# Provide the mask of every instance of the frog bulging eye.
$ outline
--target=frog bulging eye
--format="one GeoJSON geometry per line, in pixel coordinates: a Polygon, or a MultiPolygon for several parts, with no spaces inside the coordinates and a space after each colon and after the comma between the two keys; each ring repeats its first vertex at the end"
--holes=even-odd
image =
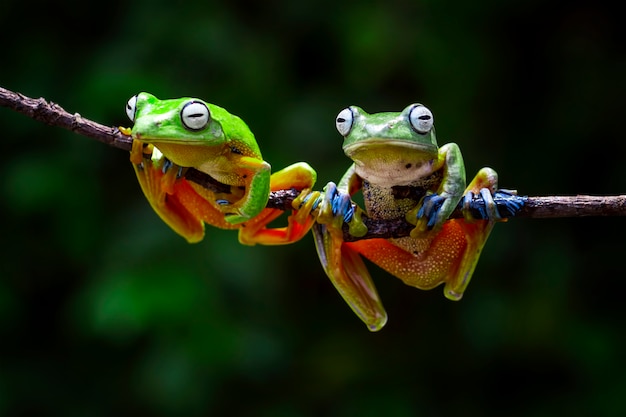
{"type": "Polygon", "coordinates": [[[425,134],[429,132],[432,128],[434,123],[433,116],[430,110],[426,107],[418,104],[411,109],[409,113],[409,119],[411,126],[417,133],[421,134],[425,134]]]}
{"type": "Polygon", "coordinates": [[[191,101],[186,103],[182,109],[180,115],[183,124],[188,130],[196,131],[204,129],[208,125],[210,118],[210,113],[208,107],[203,102],[197,101],[191,101]]]}
{"type": "Polygon", "coordinates": [[[345,108],[337,115],[336,122],[336,127],[339,133],[343,136],[348,135],[351,130],[353,123],[354,116],[351,108],[345,108]]]}
{"type": "Polygon", "coordinates": [[[136,112],[137,96],[138,95],[135,95],[129,99],[126,105],[126,113],[130,120],[133,122],[135,121],[136,112]]]}

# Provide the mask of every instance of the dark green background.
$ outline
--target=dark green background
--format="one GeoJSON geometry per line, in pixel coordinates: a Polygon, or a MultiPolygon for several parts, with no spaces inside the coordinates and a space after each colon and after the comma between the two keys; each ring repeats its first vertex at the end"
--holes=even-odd
{"type": "MultiPolygon", "coordinates": [[[[351,313],[322,272],[310,237],[288,247],[246,247],[238,244],[236,232],[208,229],[204,242],[190,246],[157,219],[139,189],[126,153],[0,108],[1,165],[0,415],[110,416],[115,415],[357,416],[476,415],[542,416],[563,415],[622,415],[626,412],[624,266],[626,222],[620,218],[513,220],[495,227],[464,299],[457,304],[442,297],[441,288],[428,292],[416,291],[372,265],[371,269],[390,317],[387,327],[374,335],[351,313]]],[[[487,1],[353,1],[224,3],[144,1],[131,2],[52,2],[46,6],[18,0],[0,3],[0,86],[57,102],[67,110],[108,125],[129,125],[123,108],[129,96],[143,90],[162,98],[196,96],[222,106],[247,121],[274,170],[303,159],[319,171],[319,187],[339,178],[348,165],[333,120],[339,110],[353,103],[370,112],[400,110],[412,102],[421,101],[433,111],[440,144],[455,140],[463,151],[469,176],[486,164],[500,173],[501,185],[531,195],[626,193],[624,110],[626,59],[623,17],[600,2],[487,1]]]]}

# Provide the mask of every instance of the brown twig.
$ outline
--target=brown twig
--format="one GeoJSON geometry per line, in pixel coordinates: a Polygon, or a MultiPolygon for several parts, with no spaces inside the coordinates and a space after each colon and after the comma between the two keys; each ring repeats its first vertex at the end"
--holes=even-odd
{"type": "Polygon", "coordinates": [[[44,98],[35,99],[27,97],[19,93],[13,92],[0,87],[0,106],[10,108],[31,118],[51,126],[55,126],[64,128],[114,147],[125,150],[130,151],[132,144],[132,139],[122,134],[117,127],[108,127],[84,118],[77,113],[71,114],[55,103],[46,101],[44,98]]]}
{"type": "MultiPolygon", "coordinates": [[[[71,114],[58,105],[42,98],[34,99],[0,87],[0,107],[6,107],[51,126],[61,127],[119,149],[130,151],[132,144],[132,138],[122,134],[117,127],[105,126],[84,118],[77,113],[71,114]]],[[[524,204],[514,217],[535,218],[550,218],[604,216],[626,216],[626,195],[612,196],[597,196],[580,195],[570,196],[524,197],[524,204]]],[[[369,232],[364,238],[407,236],[413,226],[403,219],[387,220],[377,220],[364,218],[369,232]]],[[[300,194],[295,190],[282,190],[271,193],[267,207],[290,211],[292,201],[300,194]]],[[[213,191],[224,192],[225,186],[204,173],[193,169],[188,169],[185,175],[188,180],[196,182],[213,191]]],[[[453,213],[452,217],[463,217],[459,209],[453,213]]]]}

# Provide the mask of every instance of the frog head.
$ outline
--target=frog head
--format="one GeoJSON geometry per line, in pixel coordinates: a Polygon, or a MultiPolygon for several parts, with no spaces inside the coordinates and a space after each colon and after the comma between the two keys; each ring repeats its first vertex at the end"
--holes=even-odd
{"type": "Polygon", "coordinates": [[[144,141],[185,143],[191,145],[195,144],[208,146],[217,145],[224,140],[224,133],[220,124],[212,115],[209,104],[199,99],[191,98],[181,98],[165,100],[160,100],[148,93],[141,93],[130,98],[126,107],[127,115],[134,123],[132,130],[133,137],[144,141]]]}
{"type": "Polygon", "coordinates": [[[134,124],[130,134],[135,139],[155,145],[169,159],[180,166],[200,168],[206,161],[215,160],[216,156],[231,151],[242,155],[260,156],[260,151],[253,134],[245,123],[240,118],[217,106],[196,98],[183,98],[160,100],[151,94],[143,92],[131,97],[126,106],[127,115],[134,124]]]}
{"type": "Polygon", "coordinates": [[[370,114],[355,106],[348,107],[340,112],[336,119],[336,128],[344,138],[343,149],[346,155],[354,161],[357,174],[367,180],[384,186],[407,185],[431,173],[433,162],[437,159],[438,151],[432,115],[429,109],[420,104],[411,104],[400,112],[386,112],[370,114]]]}

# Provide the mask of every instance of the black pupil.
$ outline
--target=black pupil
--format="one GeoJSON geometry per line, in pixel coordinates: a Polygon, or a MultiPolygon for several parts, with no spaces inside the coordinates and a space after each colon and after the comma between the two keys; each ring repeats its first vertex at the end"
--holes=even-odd
{"type": "Polygon", "coordinates": [[[421,115],[423,116],[419,116],[418,119],[423,120],[430,120],[430,116],[426,115],[421,115]]]}
{"type": "Polygon", "coordinates": [[[196,114],[192,114],[188,115],[188,117],[193,118],[198,118],[203,117],[203,114],[199,113],[194,113],[196,114]]]}
{"type": "Polygon", "coordinates": [[[340,123],[342,123],[346,121],[346,119],[342,118],[337,118],[337,122],[340,123]]]}

